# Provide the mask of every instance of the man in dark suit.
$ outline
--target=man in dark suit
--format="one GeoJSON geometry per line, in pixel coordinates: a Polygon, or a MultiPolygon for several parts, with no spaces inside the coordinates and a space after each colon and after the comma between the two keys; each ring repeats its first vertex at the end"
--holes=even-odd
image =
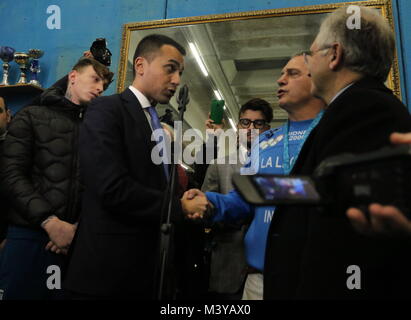
{"type": "MultiPolygon", "coordinates": [[[[313,82],[313,93],[324,100],[328,106],[321,121],[308,138],[291,173],[296,174],[311,175],[323,159],[343,153],[364,153],[390,145],[389,137],[392,132],[406,132],[411,130],[411,119],[404,105],[384,85],[394,58],[394,36],[387,22],[372,9],[359,7],[361,11],[360,29],[350,28],[347,23],[350,17],[346,7],[337,10],[324,21],[306,59],[313,82]]],[[[345,213],[348,208],[333,203],[331,207],[316,209],[291,206],[279,207],[272,221],[267,241],[264,283],[264,299],[348,299],[409,297],[410,280],[410,243],[401,239],[369,237],[363,236],[352,227],[345,213]]]]}
{"type": "MultiPolygon", "coordinates": [[[[172,39],[161,35],[150,35],[141,40],[136,49],[133,60],[134,66],[134,80],[131,86],[120,94],[105,97],[91,104],[86,115],[80,135],[80,164],[85,186],[83,198],[82,214],[64,286],[72,293],[72,298],[126,298],[147,299],[152,298],[155,290],[156,264],[158,256],[160,218],[168,176],[168,167],[164,163],[154,164],[151,154],[156,142],[151,140],[152,132],[162,132],[154,106],[158,103],[167,103],[177,90],[184,67],[185,49],[172,39]]],[[[173,202],[174,221],[178,219],[182,208],[179,200],[173,202]]],[[[203,198],[204,208],[207,202],[203,198]]]]}

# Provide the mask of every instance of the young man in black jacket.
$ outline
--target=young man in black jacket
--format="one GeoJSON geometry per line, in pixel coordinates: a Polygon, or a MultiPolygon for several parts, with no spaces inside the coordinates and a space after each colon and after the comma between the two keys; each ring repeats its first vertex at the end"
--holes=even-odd
{"type": "Polygon", "coordinates": [[[0,287],[4,299],[42,299],[55,298],[57,290],[50,290],[59,287],[58,273],[52,273],[57,277],[50,281],[49,277],[53,266],[64,267],[65,254],[73,238],[79,213],[80,187],[77,152],[79,128],[87,103],[99,96],[108,86],[114,74],[94,59],[82,58],[68,75],[68,83],[66,92],[59,87],[53,87],[45,91],[40,98],[40,104],[26,107],[18,112],[11,124],[4,144],[3,165],[1,171],[3,188],[11,202],[11,208],[7,216],[9,225],[6,244],[0,257],[0,287]]]}

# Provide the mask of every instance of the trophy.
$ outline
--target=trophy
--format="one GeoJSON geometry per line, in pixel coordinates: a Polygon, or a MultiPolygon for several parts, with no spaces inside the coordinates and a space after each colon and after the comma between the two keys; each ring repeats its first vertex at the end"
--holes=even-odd
{"type": "Polygon", "coordinates": [[[39,61],[38,59],[42,57],[44,53],[45,52],[39,49],[30,49],[28,52],[29,57],[31,58],[30,65],[30,71],[32,72],[32,76],[30,82],[28,83],[41,87],[41,85],[39,81],[38,80],[38,74],[41,70],[40,71],[39,61]]]}
{"type": "Polygon", "coordinates": [[[4,62],[3,65],[3,77],[2,81],[0,85],[9,85],[8,79],[9,73],[9,62],[13,61],[15,49],[5,46],[1,46],[0,49],[0,59],[4,62]]]}
{"type": "Polygon", "coordinates": [[[26,76],[27,64],[29,60],[29,55],[25,53],[21,52],[15,52],[14,55],[14,59],[19,66],[21,71],[20,77],[17,83],[18,84],[25,84],[27,83],[26,76]]]}

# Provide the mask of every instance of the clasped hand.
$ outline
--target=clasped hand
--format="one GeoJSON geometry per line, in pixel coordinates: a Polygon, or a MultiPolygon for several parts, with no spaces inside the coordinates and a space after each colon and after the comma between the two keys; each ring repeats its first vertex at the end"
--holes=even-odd
{"type": "Polygon", "coordinates": [[[194,220],[203,218],[204,214],[207,210],[208,202],[206,195],[201,190],[197,189],[191,189],[186,191],[181,199],[181,203],[183,211],[187,218],[194,220]]]}
{"type": "Polygon", "coordinates": [[[46,250],[49,250],[58,254],[61,253],[66,254],[73,239],[77,226],[77,224],[71,224],[67,222],[61,220],[55,217],[46,224],[45,229],[49,236],[50,240],[46,246],[46,250]]]}

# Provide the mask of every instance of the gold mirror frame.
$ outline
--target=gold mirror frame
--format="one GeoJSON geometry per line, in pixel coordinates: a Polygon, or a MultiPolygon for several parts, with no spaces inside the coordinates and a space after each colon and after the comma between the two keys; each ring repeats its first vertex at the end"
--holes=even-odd
{"type": "MultiPolygon", "coordinates": [[[[359,5],[377,8],[381,11],[382,15],[387,19],[393,30],[395,30],[394,25],[391,0],[377,0],[373,1],[366,1],[350,2],[287,8],[224,14],[202,16],[150,21],[124,24],[123,28],[122,41],[119,68],[118,72],[117,91],[119,92],[123,91],[125,87],[127,72],[131,65],[127,63],[129,59],[129,50],[132,33],[136,31],[149,29],[155,33],[161,33],[161,29],[182,26],[196,25],[209,23],[256,19],[260,19],[276,17],[329,13],[342,6],[355,5],[359,5]]],[[[401,99],[399,72],[397,54],[395,54],[395,59],[388,78],[386,84],[394,93],[398,97],[401,99]]]]}

